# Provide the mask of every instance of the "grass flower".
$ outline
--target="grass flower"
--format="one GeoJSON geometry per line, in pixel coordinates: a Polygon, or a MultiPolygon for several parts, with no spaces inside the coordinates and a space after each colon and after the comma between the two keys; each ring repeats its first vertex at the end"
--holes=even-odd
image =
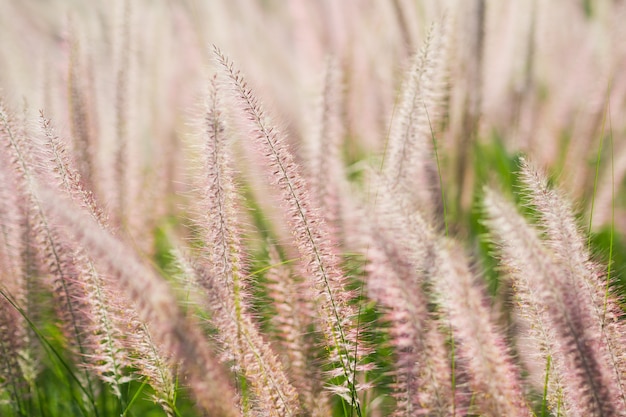
{"type": "Polygon", "coordinates": [[[295,243],[306,265],[306,275],[311,279],[310,284],[316,293],[316,305],[329,352],[329,357],[337,367],[336,375],[341,377],[341,383],[336,387],[341,394],[347,398],[352,406],[358,408],[356,374],[359,360],[367,351],[358,341],[358,330],[355,325],[356,313],[349,301],[350,293],[346,288],[345,278],[338,265],[338,261],[329,244],[326,228],[316,208],[312,205],[306,185],[292,156],[285,144],[285,138],[281,136],[275,128],[269,125],[264,112],[254,95],[239,72],[233,65],[219,50],[215,48],[215,54],[234,90],[237,99],[250,122],[258,145],[267,160],[269,178],[279,187],[286,206],[287,221],[291,227],[295,243]]]}
{"type": "Polygon", "coordinates": [[[584,300],[572,275],[568,274],[566,268],[540,241],[536,231],[524,221],[511,205],[493,192],[488,191],[485,206],[490,218],[489,222],[492,232],[501,246],[504,262],[519,272],[513,276],[519,281],[524,292],[522,296],[532,294],[534,298],[525,300],[526,303],[536,303],[539,309],[546,312],[545,317],[552,332],[560,357],[557,363],[563,363],[561,380],[564,386],[564,394],[575,412],[595,416],[607,416],[620,415],[621,409],[617,402],[617,388],[611,380],[612,373],[599,346],[600,334],[589,305],[584,300]]]}
{"type": "MultiPolygon", "coordinates": [[[[230,153],[220,112],[217,85],[213,78],[206,117],[206,183],[204,204],[202,208],[205,216],[202,226],[205,230],[206,252],[201,258],[203,267],[197,278],[202,286],[206,289],[215,327],[218,331],[227,357],[232,356],[236,373],[250,382],[250,390],[257,396],[251,408],[262,410],[263,414],[279,416],[296,416],[299,408],[296,392],[285,375],[281,365],[271,348],[262,338],[250,315],[246,281],[246,270],[243,259],[244,254],[237,212],[237,198],[233,176],[228,159],[230,153]]],[[[244,382],[241,387],[242,408],[246,416],[251,406],[244,382]]]]}

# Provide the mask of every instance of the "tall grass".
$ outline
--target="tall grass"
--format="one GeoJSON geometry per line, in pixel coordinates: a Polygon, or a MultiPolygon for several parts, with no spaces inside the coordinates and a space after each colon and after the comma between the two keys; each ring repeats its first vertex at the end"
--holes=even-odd
{"type": "Polygon", "coordinates": [[[0,365],[0,415],[5,416],[397,416],[626,416],[626,332],[622,302],[626,243],[624,184],[624,49],[619,16],[626,16],[626,6],[613,2],[538,2],[456,1],[326,2],[237,0],[230,2],[94,2],[92,8],[62,0],[41,4],[29,1],[0,3],[0,365]]]}

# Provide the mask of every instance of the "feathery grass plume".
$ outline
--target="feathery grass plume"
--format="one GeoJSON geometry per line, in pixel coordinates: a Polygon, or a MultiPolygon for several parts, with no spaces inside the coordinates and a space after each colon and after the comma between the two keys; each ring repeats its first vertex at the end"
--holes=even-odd
{"type": "MultiPolygon", "coordinates": [[[[133,365],[138,376],[143,377],[153,390],[152,399],[160,405],[168,417],[179,417],[180,413],[176,404],[178,394],[177,390],[179,384],[177,371],[180,366],[162,344],[157,344],[152,335],[155,329],[140,320],[139,316],[132,309],[126,316],[127,328],[132,330],[128,332],[128,336],[125,341],[128,350],[132,353],[133,365]]],[[[179,298],[179,302],[183,301],[199,308],[195,310],[187,309],[185,316],[190,317],[199,312],[201,304],[204,300],[201,294],[201,289],[194,280],[195,272],[186,255],[180,248],[173,248],[170,253],[173,259],[172,271],[174,280],[184,287],[186,294],[182,294],[184,298],[179,298]]]]}
{"type": "MultiPolygon", "coordinates": [[[[175,368],[164,347],[155,342],[146,323],[141,321],[131,306],[132,302],[111,284],[111,277],[103,277],[86,253],[79,249],[75,256],[76,263],[81,266],[82,280],[87,289],[87,307],[94,320],[89,332],[91,352],[87,355],[87,367],[94,370],[102,380],[108,383],[117,397],[123,399],[121,393],[121,385],[133,379],[125,373],[127,367],[131,365],[137,368],[136,373],[146,377],[154,391],[154,398],[168,416],[176,416],[175,368]]],[[[87,211],[103,230],[110,231],[106,216],[96,203],[92,193],[84,188],[80,175],[67,157],[64,144],[56,135],[50,123],[42,114],[41,118],[42,128],[45,134],[48,153],[44,159],[51,161],[58,187],[87,211]]]]}
{"type": "MultiPolygon", "coordinates": [[[[12,404],[17,414],[24,412],[22,402],[27,399],[28,394],[25,388],[25,381],[19,361],[21,350],[22,352],[24,338],[22,334],[24,331],[24,321],[20,314],[12,305],[12,296],[9,290],[3,282],[0,285],[0,392],[4,391],[8,392],[12,404]]],[[[8,281],[7,277],[0,273],[0,278],[3,281],[8,281]]]]}
{"type": "Polygon", "coordinates": [[[214,46],[214,53],[231,83],[235,94],[249,121],[258,146],[266,158],[269,178],[279,187],[286,206],[286,219],[291,228],[297,248],[306,266],[306,276],[317,295],[316,306],[326,340],[330,360],[336,367],[331,376],[340,378],[340,382],[333,384],[332,388],[356,409],[357,415],[361,416],[361,409],[356,393],[360,388],[356,382],[356,375],[362,358],[369,351],[358,339],[358,329],[355,324],[356,314],[354,306],[350,304],[351,292],[346,289],[346,280],[339,266],[338,260],[329,244],[327,228],[316,208],[312,205],[306,185],[292,156],[285,144],[285,138],[269,123],[261,106],[241,74],[227,58],[214,46]]]}
{"type": "Polygon", "coordinates": [[[436,167],[432,155],[433,148],[432,139],[433,131],[437,126],[443,112],[443,102],[446,92],[446,70],[447,27],[444,21],[441,26],[432,25],[421,51],[415,55],[402,87],[402,97],[396,117],[392,120],[384,165],[383,173],[391,180],[396,192],[405,194],[411,202],[413,208],[422,211],[428,218],[434,218],[440,207],[439,187],[436,167]]]}
{"type": "MultiPolygon", "coordinates": [[[[34,188],[36,183],[34,166],[36,161],[31,159],[32,155],[29,151],[26,139],[17,134],[17,130],[13,127],[10,115],[0,102],[0,133],[1,139],[6,140],[13,166],[19,180],[19,189],[27,196],[29,208],[29,215],[32,219],[33,229],[38,250],[39,261],[50,275],[50,285],[54,295],[57,299],[56,308],[62,322],[62,328],[75,354],[86,355],[85,339],[90,323],[90,317],[84,313],[86,296],[85,289],[80,280],[80,272],[74,261],[73,251],[69,249],[67,242],[60,238],[53,226],[49,224],[48,219],[42,208],[42,203],[34,188]]],[[[86,387],[81,392],[87,396],[86,400],[95,408],[93,383],[90,375],[86,372],[78,374],[80,383],[86,387]]]]}
{"type": "Polygon", "coordinates": [[[334,58],[327,58],[324,74],[323,90],[315,123],[315,132],[310,141],[310,155],[311,183],[312,197],[317,205],[322,211],[324,219],[329,229],[330,235],[334,245],[339,245],[341,241],[343,212],[342,200],[348,196],[348,187],[342,161],[342,144],[344,129],[341,118],[342,94],[341,73],[334,58]]]}
{"type": "Polygon", "coordinates": [[[440,358],[439,351],[447,355],[447,351],[442,342],[435,347],[437,329],[434,321],[430,320],[427,305],[428,301],[422,289],[423,281],[410,253],[392,238],[388,229],[384,230],[380,228],[371,232],[371,241],[367,248],[368,295],[385,307],[390,325],[391,340],[396,350],[396,363],[394,393],[397,403],[393,416],[410,416],[424,413],[433,416],[449,416],[452,410],[451,371],[446,361],[436,361],[440,358]]]}
{"type": "MultiPolygon", "coordinates": [[[[399,311],[406,315],[412,309],[430,316],[425,307],[418,304],[419,293],[432,286],[436,264],[437,243],[439,238],[434,229],[421,212],[413,210],[411,201],[405,193],[398,193],[390,178],[378,173],[372,173],[371,179],[376,195],[375,205],[371,208],[370,223],[374,225],[367,230],[364,225],[358,235],[367,239],[363,244],[363,249],[368,258],[370,273],[376,272],[382,266],[379,285],[384,289],[392,281],[400,290],[399,294],[410,302],[406,305],[386,296],[378,300],[390,309],[393,315],[399,311]],[[396,279],[390,281],[389,274],[396,279]]],[[[415,319],[405,326],[405,330],[413,330],[416,343],[413,355],[422,361],[419,365],[411,364],[410,368],[418,372],[415,376],[421,384],[421,390],[417,399],[422,408],[428,409],[435,415],[447,415],[451,412],[454,414],[465,408],[456,397],[460,397],[459,387],[455,383],[458,371],[451,365],[448,357],[449,349],[444,346],[443,336],[434,324],[427,322],[432,318],[423,316],[415,319]],[[428,352],[419,352],[421,348],[428,352]]],[[[423,303],[432,302],[430,294],[424,294],[423,303]]]]}
{"type": "MultiPolygon", "coordinates": [[[[123,346],[123,333],[117,323],[122,321],[122,298],[114,290],[96,268],[89,256],[83,251],[79,249],[74,252],[74,262],[77,267],[79,275],[77,279],[81,282],[85,291],[84,297],[81,301],[85,304],[81,313],[88,317],[89,326],[86,330],[86,348],[90,351],[84,352],[87,367],[94,370],[102,380],[108,383],[117,397],[122,399],[121,385],[131,379],[123,373],[130,363],[123,346]]],[[[48,178],[77,204],[83,206],[103,229],[107,229],[107,220],[105,214],[98,206],[91,191],[86,190],[81,177],[68,158],[65,145],[55,132],[49,119],[48,120],[41,111],[40,116],[41,125],[45,138],[44,154],[41,156],[43,168],[49,169],[48,178]]]]}
{"type": "Polygon", "coordinates": [[[342,247],[350,251],[354,238],[351,234],[358,227],[359,217],[352,215],[355,204],[355,200],[352,195],[343,160],[343,148],[346,130],[346,122],[343,114],[345,102],[344,74],[336,57],[330,56],[326,58],[320,97],[313,120],[312,136],[308,139],[308,150],[304,159],[305,174],[311,191],[311,199],[314,205],[320,208],[323,219],[327,226],[330,240],[333,247],[342,247]]]}
{"type": "Polygon", "coordinates": [[[541,297],[537,288],[529,284],[529,276],[515,267],[503,257],[502,266],[505,277],[513,280],[512,285],[515,295],[515,303],[513,309],[513,320],[518,328],[517,347],[522,362],[530,372],[529,378],[537,390],[544,393],[544,400],[547,408],[556,412],[558,416],[564,417],[579,414],[575,406],[564,393],[566,388],[563,381],[565,364],[563,355],[559,351],[556,334],[550,323],[550,317],[545,307],[535,301],[541,297]]]}
{"type": "Polygon", "coordinates": [[[408,258],[423,275],[425,283],[432,289],[434,299],[441,306],[441,311],[452,330],[454,355],[453,368],[448,370],[448,374],[443,373],[444,367],[439,367],[441,360],[434,361],[431,372],[437,373],[445,389],[450,374],[453,379],[450,400],[454,401],[453,414],[460,412],[468,405],[460,395],[457,377],[466,373],[470,386],[476,397],[472,401],[484,415],[496,415],[529,416],[530,412],[522,396],[517,371],[511,360],[503,338],[497,331],[485,304],[485,296],[475,279],[460,248],[437,234],[436,230],[419,211],[412,210],[412,201],[403,193],[395,193],[395,189],[389,178],[381,175],[374,177],[380,202],[374,209],[381,225],[392,225],[404,233],[397,233],[392,240],[401,248],[405,248],[408,258]],[[455,369],[459,365],[465,365],[467,369],[455,369]]]}
{"type": "MultiPolygon", "coordinates": [[[[10,169],[12,165],[7,153],[0,152],[0,271],[0,287],[4,294],[0,303],[14,303],[33,320],[37,315],[33,293],[36,292],[34,279],[37,269],[34,252],[36,250],[32,241],[32,220],[28,214],[30,207],[26,197],[20,190],[20,181],[16,177],[17,173],[10,169]]],[[[12,317],[6,324],[14,328],[10,341],[12,346],[20,348],[12,354],[12,358],[18,360],[22,375],[32,388],[39,369],[36,358],[33,333],[27,327],[23,315],[14,316],[14,312],[7,312],[5,317],[12,317]]],[[[3,105],[0,100],[0,111],[3,105]]]]}
{"type": "Polygon", "coordinates": [[[468,151],[477,137],[482,108],[482,104],[485,43],[485,24],[487,8],[485,0],[469,0],[458,4],[454,9],[453,15],[459,29],[455,35],[455,67],[460,70],[453,75],[457,85],[455,101],[451,106],[460,105],[460,109],[457,123],[453,127],[454,145],[459,151],[456,155],[456,169],[453,175],[456,183],[456,203],[459,207],[471,205],[474,177],[471,169],[473,154],[468,151]]]}
{"type": "Polygon", "coordinates": [[[131,36],[130,32],[131,6],[131,0],[123,0],[123,11],[122,24],[120,38],[117,43],[118,50],[116,75],[115,98],[116,140],[116,147],[114,155],[114,165],[113,170],[114,180],[114,184],[116,188],[116,210],[115,215],[119,224],[125,224],[128,207],[128,199],[129,188],[127,183],[128,179],[127,166],[130,161],[128,154],[129,148],[128,139],[128,104],[129,82],[130,46],[131,36]]]}
{"type": "Polygon", "coordinates": [[[9,291],[16,299],[21,301],[19,305],[24,305],[26,287],[24,266],[22,261],[23,243],[21,236],[22,232],[21,227],[23,214],[20,205],[22,202],[14,183],[14,179],[6,168],[9,164],[5,161],[4,154],[0,154],[0,271],[6,279],[0,281],[0,285],[6,286],[9,291]]]}
{"type": "Polygon", "coordinates": [[[92,371],[103,381],[108,384],[115,396],[123,402],[124,398],[122,392],[123,385],[133,379],[128,373],[128,367],[132,366],[127,349],[124,345],[127,327],[122,326],[127,321],[124,316],[130,303],[121,295],[111,287],[107,273],[99,271],[86,253],[78,249],[74,256],[74,261],[79,268],[79,278],[85,287],[84,306],[82,313],[90,318],[86,332],[84,361],[83,366],[92,371]]]}
{"type": "Polygon", "coordinates": [[[7,150],[7,154],[10,160],[9,162],[14,168],[18,191],[19,193],[27,194],[32,191],[28,187],[30,184],[30,172],[28,168],[32,163],[32,159],[31,144],[27,141],[21,131],[20,126],[16,126],[13,115],[6,106],[0,96],[0,135],[7,150]]]}
{"type": "Polygon", "coordinates": [[[155,402],[160,405],[167,417],[175,417],[179,415],[176,406],[177,386],[175,358],[167,352],[165,346],[155,341],[152,334],[159,329],[152,329],[140,319],[134,311],[130,310],[127,314],[128,336],[124,341],[127,345],[127,349],[133,353],[132,365],[136,368],[135,372],[146,379],[153,391],[152,397],[155,402]]]}
{"type": "MultiPolygon", "coordinates": [[[[88,311],[93,317],[92,327],[89,331],[90,340],[86,366],[96,372],[101,379],[109,384],[116,396],[123,400],[121,393],[121,385],[133,379],[125,371],[131,364],[137,368],[137,373],[148,378],[153,389],[155,400],[168,415],[175,415],[175,371],[165,358],[166,354],[162,347],[156,346],[146,324],[139,319],[131,307],[132,301],[119,292],[112,284],[112,277],[106,276],[109,271],[99,272],[93,262],[83,251],[78,250],[75,258],[77,265],[81,266],[82,280],[87,289],[86,299],[88,311]]],[[[67,157],[64,145],[54,132],[49,121],[42,115],[42,127],[45,134],[48,153],[47,159],[53,164],[54,174],[57,178],[58,186],[79,205],[85,208],[102,229],[110,231],[107,217],[97,204],[92,192],[85,189],[82,183],[80,175],[67,157]]]]}
{"type": "Polygon", "coordinates": [[[476,395],[475,401],[483,416],[528,416],[532,414],[522,394],[518,369],[513,363],[504,339],[496,329],[485,301],[485,295],[471,271],[461,248],[449,241],[441,241],[436,252],[436,264],[433,276],[433,285],[442,307],[448,316],[453,329],[456,346],[459,355],[465,357],[469,366],[470,384],[476,395]]]}
{"type": "Polygon", "coordinates": [[[96,116],[90,112],[94,110],[88,95],[91,91],[85,76],[85,69],[82,60],[81,52],[80,36],[72,18],[70,24],[70,51],[68,70],[68,108],[71,124],[71,130],[73,141],[73,151],[76,156],[76,164],[86,189],[94,190],[95,184],[95,168],[96,134],[92,120],[96,116]]]}
{"type": "Polygon", "coordinates": [[[454,396],[460,395],[461,391],[458,388],[458,376],[455,382],[456,386],[454,390],[452,384],[452,369],[450,361],[449,348],[446,342],[443,331],[438,321],[431,320],[426,328],[425,342],[426,360],[425,365],[420,371],[420,377],[422,381],[428,381],[424,385],[420,394],[420,403],[422,407],[430,411],[431,415],[435,417],[441,417],[453,415],[460,412],[459,402],[454,396]]]}
{"type": "Polygon", "coordinates": [[[620,415],[624,412],[618,400],[618,392],[612,378],[612,371],[606,362],[600,344],[600,336],[593,312],[573,278],[562,261],[543,245],[536,232],[517,212],[513,206],[491,190],[486,190],[485,207],[489,217],[488,225],[501,250],[503,263],[519,273],[514,276],[515,281],[528,280],[520,284],[529,286],[536,298],[528,303],[537,303],[539,310],[545,310],[560,353],[563,358],[563,376],[564,394],[574,410],[582,415],[607,417],[620,415]]]}
{"type": "Polygon", "coordinates": [[[28,354],[27,350],[29,346],[25,320],[13,304],[26,308],[26,288],[25,275],[20,261],[22,248],[20,248],[21,239],[19,227],[21,223],[17,196],[12,186],[11,178],[5,171],[4,158],[0,157],[1,164],[0,169],[0,391],[8,392],[16,415],[25,415],[23,403],[28,397],[26,379],[21,364],[28,354]]]}
{"type": "MultiPolygon", "coordinates": [[[[559,352],[555,334],[550,325],[550,321],[546,309],[539,306],[533,302],[536,296],[522,277],[521,278],[514,283],[515,299],[515,305],[512,313],[517,332],[516,343],[520,358],[520,362],[529,370],[528,380],[538,392],[542,392],[544,407],[555,411],[558,416],[565,417],[578,414],[575,407],[564,394],[565,388],[563,381],[565,363],[563,357],[559,352]]],[[[509,269],[506,275],[514,276],[520,272],[509,269]]]]}
{"type": "Polygon", "coordinates": [[[601,348],[613,372],[613,384],[619,393],[622,408],[626,410],[626,328],[621,320],[624,314],[610,290],[603,274],[601,266],[592,261],[585,242],[575,219],[571,205],[556,189],[549,188],[546,176],[527,161],[522,159],[521,169],[521,177],[532,204],[537,210],[541,225],[546,234],[546,243],[563,266],[563,270],[567,275],[567,281],[575,285],[592,313],[596,330],[600,334],[601,348]]]}
{"type": "MultiPolygon", "coordinates": [[[[296,416],[299,412],[297,394],[284,373],[282,366],[268,344],[262,338],[249,313],[248,301],[250,297],[246,289],[246,267],[244,263],[244,251],[237,210],[238,197],[230,164],[230,150],[219,108],[217,84],[215,76],[212,80],[205,122],[206,183],[202,208],[204,215],[201,223],[207,247],[202,256],[205,272],[198,275],[199,283],[206,288],[213,321],[226,351],[233,356],[235,368],[239,377],[247,379],[257,400],[254,405],[265,414],[275,416],[296,416]]],[[[242,407],[245,415],[249,414],[249,401],[246,382],[242,381],[241,388],[242,407]]]]}
{"type": "Polygon", "coordinates": [[[44,167],[51,171],[47,174],[52,178],[47,178],[52,182],[56,182],[56,185],[78,204],[84,207],[98,223],[104,228],[108,227],[108,220],[105,212],[101,210],[95,199],[93,192],[88,187],[78,169],[76,169],[68,156],[66,145],[58,136],[54,130],[50,120],[46,118],[43,111],[40,111],[40,119],[41,129],[45,137],[45,148],[41,156],[44,167]]]}
{"type": "Polygon", "coordinates": [[[162,345],[175,362],[181,362],[181,368],[189,377],[190,387],[200,405],[208,412],[221,416],[237,416],[236,396],[226,375],[215,358],[197,325],[193,322],[184,318],[167,283],[150,268],[145,266],[125,244],[100,227],[97,223],[80,209],[66,202],[49,189],[39,188],[38,193],[41,197],[42,206],[73,238],[77,245],[89,253],[93,260],[112,272],[118,280],[117,285],[133,302],[141,320],[154,328],[152,335],[157,345],[162,345]]]}
{"type": "Polygon", "coordinates": [[[331,414],[330,403],[327,393],[323,389],[321,374],[315,361],[315,334],[313,330],[314,316],[314,308],[311,301],[307,296],[307,291],[302,280],[297,278],[290,267],[282,261],[277,249],[273,244],[268,243],[269,251],[269,267],[265,276],[268,282],[268,291],[278,314],[272,317],[271,322],[276,329],[279,349],[290,379],[296,388],[303,408],[307,415],[314,417],[327,416],[331,414]]]}
{"type": "MultiPolygon", "coordinates": [[[[414,211],[411,199],[404,193],[398,193],[391,178],[377,174],[374,178],[379,203],[373,208],[379,223],[389,230],[389,224],[397,229],[392,241],[405,252],[414,266],[423,276],[424,285],[431,289],[433,299],[441,308],[442,321],[448,324],[452,332],[453,344],[451,369],[441,365],[443,362],[439,356],[428,369],[439,376],[442,386],[441,392],[446,392],[448,380],[451,380],[452,414],[461,413],[473,404],[484,414],[497,416],[501,413],[508,415],[529,415],[530,411],[522,396],[517,370],[511,359],[503,337],[497,331],[488,308],[484,304],[486,297],[472,273],[461,250],[451,242],[441,236],[420,211],[414,211]],[[475,398],[468,402],[464,396],[466,388],[459,383],[461,379],[467,380],[475,398]]],[[[436,344],[437,336],[433,328],[432,334],[436,344]]],[[[430,356],[435,357],[438,351],[434,350],[430,356]]]]}
{"type": "MultiPolygon", "coordinates": [[[[205,290],[212,314],[211,320],[218,330],[218,339],[224,347],[223,358],[234,362],[234,370],[248,381],[251,385],[250,389],[254,396],[241,403],[244,415],[254,415],[259,414],[272,416],[296,416],[300,413],[297,393],[286,377],[282,365],[268,344],[263,339],[249,313],[245,312],[239,319],[233,314],[235,310],[232,294],[220,279],[213,276],[199,264],[196,268],[196,275],[199,282],[205,290]],[[233,347],[240,351],[232,351],[233,347]]],[[[241,383],[246,383],[242,378],[241,383]]]]}

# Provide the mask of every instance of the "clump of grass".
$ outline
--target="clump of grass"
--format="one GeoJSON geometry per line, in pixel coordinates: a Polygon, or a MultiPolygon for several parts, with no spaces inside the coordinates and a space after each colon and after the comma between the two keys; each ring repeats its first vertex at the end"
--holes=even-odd
{"type": "MultiPolygon", "coordinates": [[[[119,11],[99,8],[99,24],[75,10],[65,31],[54,35],[56,20],[42,17],[24,36],[8,19],[36,16],[28,5],[0,5],[0,30],[18,42],[45,41],[50,55],[66,63],[62,74],[45,67],[42,100],[25,90],[26,96],[44,110],[33,117],[26,104],[21,112],[10,97],[27,84],[15,73],[24,52],[17,53],[0,72],[0,122],[0,414],[10,416],[312,416],[626,416],[626,364],[621,293],[611,282],[621,269],[614,244],[625,230],[618,222],[623,186],[614,183],[613,148],[602,147],[606,133],[596,103],[584,112],[578,92],[566,93],[544,68],[554,64],[552,45],[541,38],[551,7],[537,4],[527,10],[529,26],[521,40],[496,28],[509,22],[506,7],[478,0],[439,16],[400,1],[354,8],[344,1],[325,9],[313,3],[294,2],[286,9],[272,2],[242,1],[235,31],[257,47],[245,54],[219,25],[236,18],[225,4],[184,2],[147,14],[141,2],[121,2],[119,11]],[[523,88],[519,87],[493,57],[492,44],[510,46],[526,44],[523,88]],[[567,145],[583,133],[600,137],[600,152],[584,156],[596,161],[596,177],[588,179],[581,143],[567,145]],[[609,229],[609,265],[602,263],[593,244],[598,221],[609,229]],[[597,189],[602,201],[611,200],[610,216],[595,217],[597,189]],[[590,214],[574,204],[567,196],[591,196],[590,214]],[[178,113],[201,100],[205,103],[200,116],[178,113]],[[531,126],[546,144],[525,137],[531,126]],[[323,74],[321,87],[307,89],[319,75],[323,74]],[[607,159],[611,167],[603,177],[599,166],[607,159]],[[560,119],[580,118],[559,128],[560,119]],[[106,42],[98,41],[101,31],[110,32],[106,42]],[[561,182],[545,172],[564,173],[561,182]],[[371,45],[361,51],[354,38],[371,45]],[[587,214],[590,230],[579,227],[587,214]],[[198,71],[201,60],[211,69],[198,71]],[[413,54],[418,38],[424,46],[413,54]]],[[[583,14],[572,5],[552,5],[572,18],[571,32],[582,37],[602,26],[607,38],[618,35],[615,24],[598,12],[583,14]]],[[[626,53],[615,48],[604,69],[619,95],[625,91],[614,67],[626,53]]],[[[568,82],[581,86],[589,75],[581,69],[568,82]]],[[[606,4],[607,10],[624,13],[623,6],[606,4]]]]}

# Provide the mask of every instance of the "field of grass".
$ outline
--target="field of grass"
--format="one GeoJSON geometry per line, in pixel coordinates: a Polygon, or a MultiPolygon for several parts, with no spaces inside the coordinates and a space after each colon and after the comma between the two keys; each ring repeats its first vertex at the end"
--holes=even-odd
{"type": "Polygon", "coordinates": [[[608,0],[386,0],[227,0],[0,1],[0,417],[368,416],[597,417],[626,416],[626,139],[626,3],[608,0]]]}

